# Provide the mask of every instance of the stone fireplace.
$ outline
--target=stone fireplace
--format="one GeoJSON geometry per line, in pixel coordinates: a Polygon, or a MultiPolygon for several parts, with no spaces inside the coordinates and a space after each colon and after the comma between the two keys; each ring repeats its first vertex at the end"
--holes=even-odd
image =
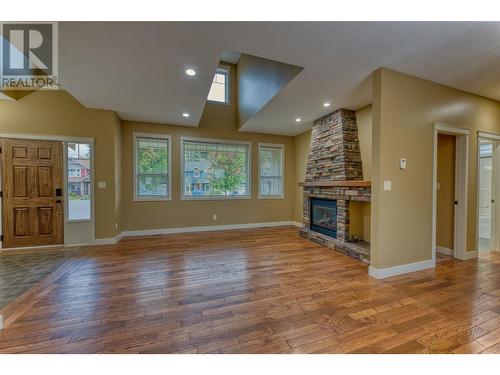
{"type": "Polygon", "coordinates": [[[345,109],[340,109],[315,121],[313,125],[305,181],[299,184],[304,188],[303,227],[299,232],[303,237],[322,244],[352,257],[368,263],[370,258],[369,243],[359,236],[354,237],[350,231],[351,218],[350,211],[353,202],[370,202],[371,194],[371,182],[363,180],[362,165],[358,136],[358,132],[355,113],[345,109]]]}

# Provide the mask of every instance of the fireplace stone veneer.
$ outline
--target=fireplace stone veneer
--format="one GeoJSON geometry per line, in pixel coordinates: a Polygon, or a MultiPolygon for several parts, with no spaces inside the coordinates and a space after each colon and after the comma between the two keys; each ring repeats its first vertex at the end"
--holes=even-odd
{"type": "Polygon", "coordinates": [[[349,201],[371,202],[371,185],[369,181],[363,181],[361,160],[356,119],[353,111],[340,109],[315,121],[313,126],[305,182],[300,184],[304,190],[303,217],[303,228],[299,231],[303,237],[341,252],[354,258],[369,263],[370,256],[368,243],[362,241],[356,242],[350,242],[349,227],[350,222],[349,211],[349,201]],[[311,230],[311,201],[314,198],[332,200],[336,200],[337,215],[336,238],[311,230]]]}

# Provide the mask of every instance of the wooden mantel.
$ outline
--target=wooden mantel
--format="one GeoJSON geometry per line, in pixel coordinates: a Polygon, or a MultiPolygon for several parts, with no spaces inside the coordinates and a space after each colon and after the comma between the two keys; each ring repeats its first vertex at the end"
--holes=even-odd
{"type": "Polygon", "coordinates": [[[306,182],[299,182],[298,184],[299,186],[308,187],[367,187],[371,187],[371,181],[361,181],[357,180],[359,181],[328,181],[306,182]]]}

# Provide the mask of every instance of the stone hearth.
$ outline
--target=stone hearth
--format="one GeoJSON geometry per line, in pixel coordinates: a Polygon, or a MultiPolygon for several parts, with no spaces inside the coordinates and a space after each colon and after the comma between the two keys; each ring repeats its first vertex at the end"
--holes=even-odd
{"type": "Polygon", "coordinates": [[[363,180],[361,159],[355,113],[345,109],[340,109],[315,121],[313,126],[305,182],[299,184],[304,188],[303,227],[300,231],[301,236],[368,263],[370,258],[369,243],[362,241],[352,241],[349,230],[350,219],[349,210],[349,201],[371,202],[371,182],[363,180]],[[336,238],[311,230],[311,198],[337,200],[337,228],[336,238]]]}

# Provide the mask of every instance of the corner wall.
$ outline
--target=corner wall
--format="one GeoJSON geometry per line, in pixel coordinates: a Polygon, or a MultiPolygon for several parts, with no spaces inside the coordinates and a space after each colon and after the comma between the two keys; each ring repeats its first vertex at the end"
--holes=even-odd
{"type": "Polygon", "coordinates": [[[500,103],[492,100],[411,76],[382,68],[374,72],[373,87],[373,117],[372,200],[371,263],[373,267],[380,269],[430,260],[432,256],[432,203],[433,123],[440,122],[469,129],[471,133],[469,148],[468,216],[467,237],[467,248],[470,252],[476,248],[476,188],[477,134],[478,130],[500,133],[500,103]],[[398,163],[399,158],[407,158],[407,170],[400,170],[398,163]],[[384,179],[392,181],[392,191],[383,190],[384,179]]]}
{"type": "Polygon", "coordinates": [[[294,178],[293,187],[295,195],[294,199],[293,216],[293,220],[301,224],[303,220],[303,188],[297,185],[300,182],[304,182],[307,162],[308,158],[311,134],[311,129],[294,137],[293,145],[294,167],[294,178]]]}
{"type": "Polygon", "coordinates": [[[120,159],[120,152],[115,146],[116,137],[120,127],[120,121],[114,112],[104,110],[88,109],[83,106],[65,91],[60,90],[56,91],[37,91],[17,101],[10,101],[0,100],[0,133],[10,133],[32,135],[45,135],[83,137],[91,137],[95,139],[95,154],[94,173],[96,183],[95,200],[96,238],[114,238],[119,232],[115,228],[115,223],[118,218],[119,197],[117,198],[120,183],[116,181],[115,160],[120,159]],[[106,189],[97,189],[97,180],[106,182],[106,189]]]}

